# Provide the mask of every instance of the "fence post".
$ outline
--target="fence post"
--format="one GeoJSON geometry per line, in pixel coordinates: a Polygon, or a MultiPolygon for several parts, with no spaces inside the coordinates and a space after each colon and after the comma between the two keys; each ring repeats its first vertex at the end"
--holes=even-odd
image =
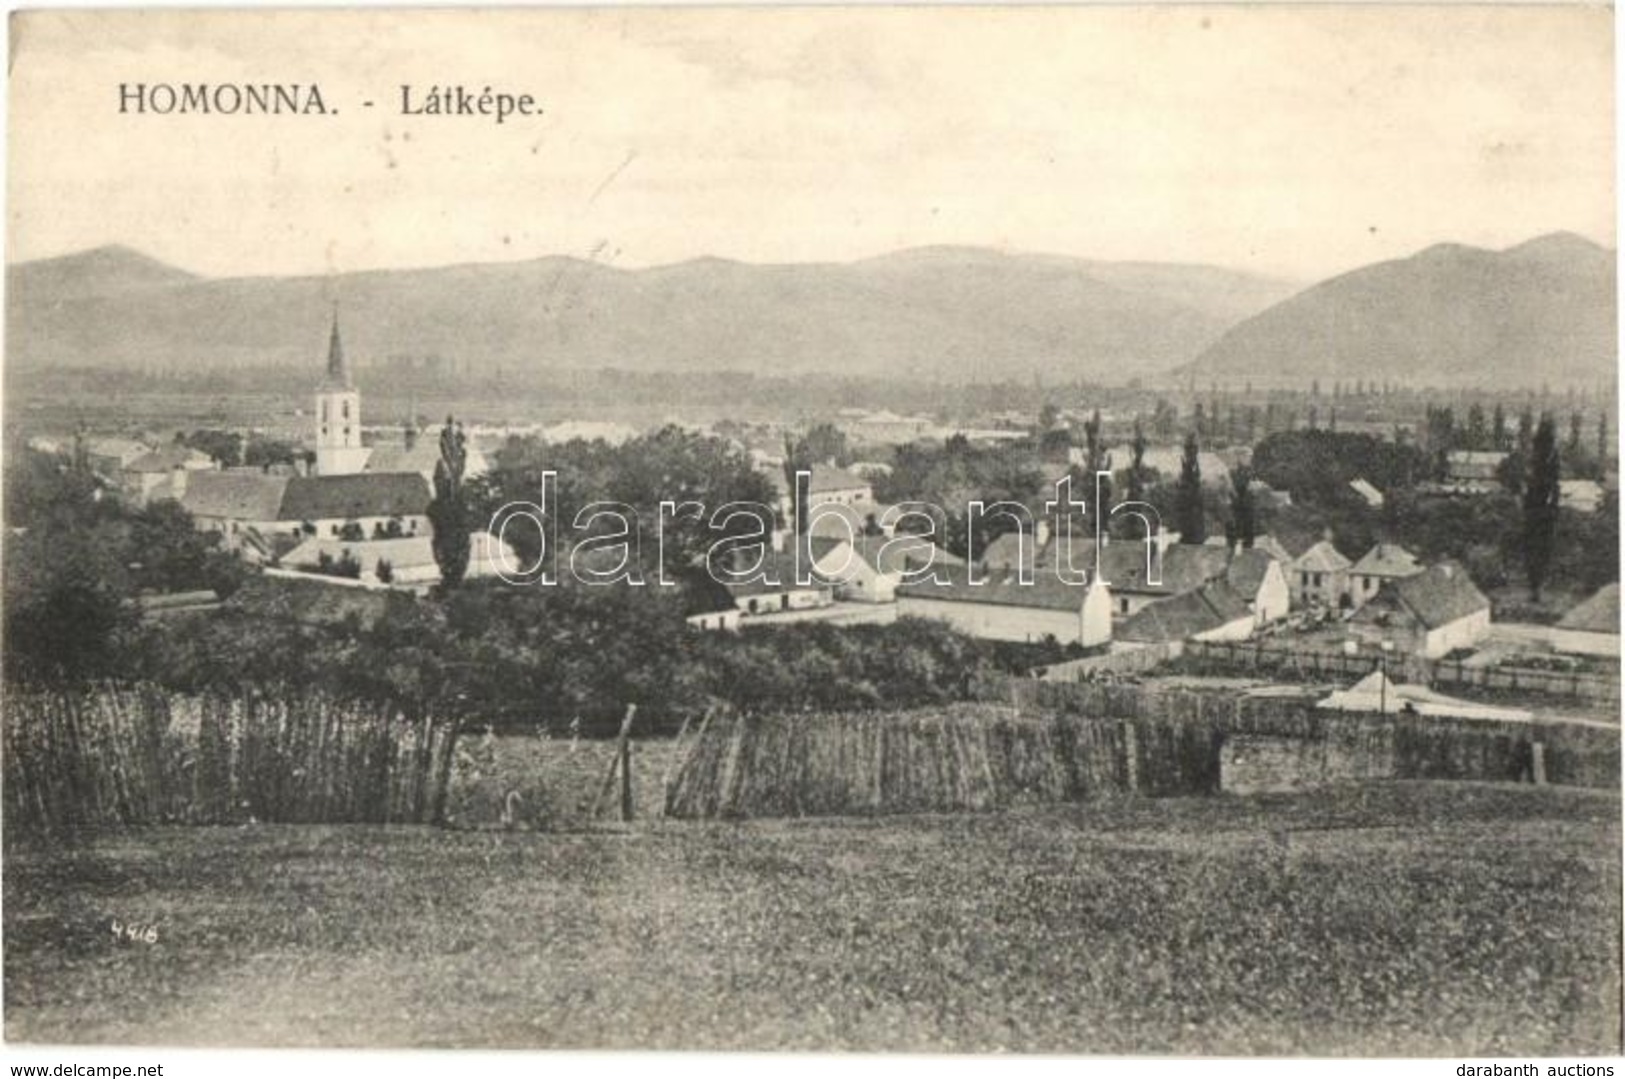
{"type": "Polygon", "coordinates": [[[628,740],[620,742],[618,758],[620,777],[620,819],[623,823],[633,818],[633,809],[631,767],[632,743],[628,740]]]}
{"type": "Polygon", "coordinates": [[[618,735],[611,763],[594,801],[591,816],[595,819],[600,816],[605,801],[614,785],[615,776],[623,747],[628,737],[637,707],[634,703],[628,705],[618,735]]]}
{"type": "Polygon", "coordinates": [[[1532,747],[1532,778],[1535,785],[1542,786],[1547,784],[1545,761],[1545,745],[1541,742],[1533,742],[1532,747]]]}

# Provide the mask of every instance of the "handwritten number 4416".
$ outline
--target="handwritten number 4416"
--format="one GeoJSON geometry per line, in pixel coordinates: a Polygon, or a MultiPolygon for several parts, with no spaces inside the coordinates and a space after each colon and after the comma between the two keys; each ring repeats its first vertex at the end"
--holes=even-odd
{"type": "Polygon", "coordinates": [[[156,944],[159,938],[157,925],[123,924],[117,920],[112,920],[110,926],[111,932],[116,940],[124,940],[149,944],[156,944]]]}

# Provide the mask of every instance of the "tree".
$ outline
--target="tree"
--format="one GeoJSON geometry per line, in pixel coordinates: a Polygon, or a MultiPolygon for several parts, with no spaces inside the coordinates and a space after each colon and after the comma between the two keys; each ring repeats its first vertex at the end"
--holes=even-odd
{"type": "Polygon", "coordinates": [[[1572,456],[1578,455],[1581,448],[1583,435],[1583,419],[1579,411],[1571,412],[1569,436],[1566,451],[1572,456]]]}
{"type": "Polygon", "coordinates": [[[850,454],[847,437],[840,429],[829,423],[821,423],[811,428],[797,441],[795,456],[809,464],[832,464],[842,467],[850,462],[850,454]]]}
{"type": "Polygon", "coordinates": [[[1597,452],[1599,473],[1605,473],[1610,456],[1611,445],[1609,437],[1609,426],[1607,412],[1601,412],[1598,417],[1597,438],[1597,452]]]}
{"type": "Polygon", "coordinates": [[[1555,425],[1550,415],[1543,415],[1533,437],[1528,474],[1523,497],[1524,523],[1522,538],[1523,558],[1532,601],[1538,603],[1553,557],[1560,500],[1560,460],[1555,425]]]}
{"type": "Polygon", "coordinates": [[[1131,458],[1127,479],[1127,496],[1130,501],[1143,501],[1145,493],[1144,455],[1148,446],[1140,420],[1136,417],[1131,444],[1131,458]]]}
{"type": "Polygon", "coordinates": [[[1488,432],[1485,415],[1482,405],[1475,402],[1469,408],[1465,448],[1474,451],[1481,451],[1487,448],[1488,432]]]}
{"type": "Polygon", "coordinates": [[[1505,452],[1508,448],[1508,434],[1506,416],[1504,407],[1498,402],[1494,408],[1491,433],[1493,450],[1505,452]]]}
{"type": "Polygon", "coordinates": [[[1188,544],[1202,544],[1206,538],[1198,439],[1194,430],[1187,434],[1176,493],[1176,525],[1181,534],[1181,542],[1188,544]]]}
{"type": "Polygon", "coordinates": [[[467,459],[466,438],[460,426],[449,415],[440,435],[440,457],[434,474],[434,497],[429,506],[428,516],[433,529],[432,550],[441,575],[441,589],[448,591],[455,590],[462,582],[467,572],[470,555],[470,515],[463,483],[467,459]]]}
{"type": "Polygon", "coordinates": [[[1245,548],[1252,548],[1256,536],[1256,508],[1251,488],[1253,478],[1251,468],[1240,464],[1232,471],[1231,518],[1231,541],[1245,548]]]}

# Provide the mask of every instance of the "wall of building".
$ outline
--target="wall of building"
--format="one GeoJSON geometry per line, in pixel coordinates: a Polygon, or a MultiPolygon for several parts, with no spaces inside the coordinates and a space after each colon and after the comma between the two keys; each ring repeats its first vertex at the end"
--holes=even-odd
{"type": "Polygon", "coordinates": [[[1477,644],[1490,629],[1490,613],[1487,608],[1464,618],[1427,632],[1423,642],[1423,655],[1430,659],[1436,659],[1460,648],[1470,647],[1477,644]]]}
{"type": "Polygon", "coordinates": [[[1279,562],[1274,562],[1269,569],[1253,603],[1256,625],[1262,626],[1286,617],[1290,610],[1292,597],[1283,568],[1279,562]]]}
{"type": "Polygon", "coordinates": [[[1559,629],[1552,629],[1550,637],[1551,644],[1556,651],[1571,654],[1616,657],[1621,656],[1620,635],[1616,633],[1598,633],[1559,629]]]}
{"type": "Polygon", "coordinates": [[[904,595],[897,598],[899,616],[913,616],[940,620],[969,635],[986,639],[1034,643],[1050,635],[1063,643],[1079,642],[1083,635],[1083,620],[1081,612],[955,601],[904,595]]]}

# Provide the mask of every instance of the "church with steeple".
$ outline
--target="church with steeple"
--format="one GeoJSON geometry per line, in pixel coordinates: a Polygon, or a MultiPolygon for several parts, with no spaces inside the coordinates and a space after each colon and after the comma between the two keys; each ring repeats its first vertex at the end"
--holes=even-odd
{"type": "Polygon", "coordinates": [[[363,472],[371,451],[362,443],[360,393],[354,382],[342,343],[338,316],[335,308],[330,337],[326,373],[315,395],[315,418],[316,476],[348,475],[363,472]]]}

